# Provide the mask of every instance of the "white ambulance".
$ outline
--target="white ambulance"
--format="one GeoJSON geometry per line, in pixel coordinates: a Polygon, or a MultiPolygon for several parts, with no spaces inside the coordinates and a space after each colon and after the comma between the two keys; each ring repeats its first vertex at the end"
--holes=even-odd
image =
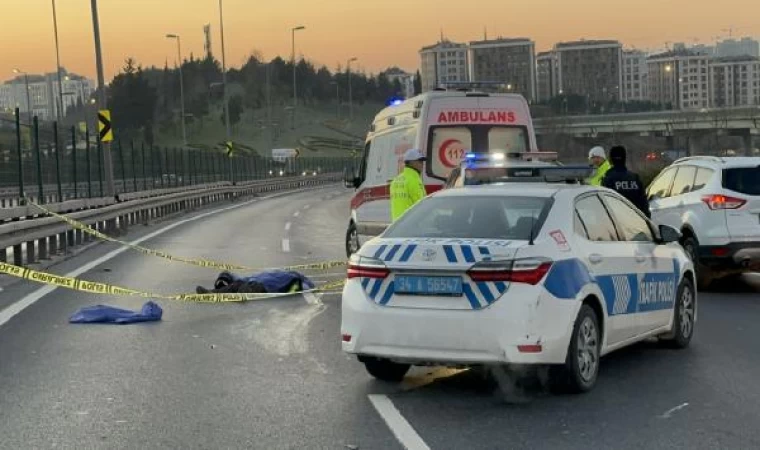
{"type": "Polygon", "coordinates": [[[403,169],[403,154],[410,148],[419,148],[428,158],[423,179],[428,194],[441,189],[452,170],[460,165],[465,153],[514,152],[538,151],[528,103],[520,94],[492,94],[480,92],[439,90],[426,93],[384,109],[376,116],[370,128],[358,172],[349,175],[346,180],[346,186],[357,189],[351,201],[351,215],[346,232],[346,250],[348,257],[356,252],[367,237],[379,235],[390,223],[389,184],[403,169]]]}

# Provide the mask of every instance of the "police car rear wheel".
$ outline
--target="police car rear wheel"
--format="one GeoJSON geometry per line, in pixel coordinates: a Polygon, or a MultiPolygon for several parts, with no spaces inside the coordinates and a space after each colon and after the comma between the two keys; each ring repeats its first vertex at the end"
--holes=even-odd
{"type": "Polygon", "coordinates": [[[402,364],[383,359],[364,357],[362,360],[368,373],[379,380],[390,382],[401,382],[411,366],[408,364],[402,364]]]}
{"type": "Polygon", "coordinates": [[[350,257],[355,253],[359,251],[360,247],[358,232],[357,228],[352,221],[349,225],[346,235],[346,252],[348,257],[350,257]]]}
{"type": "Polygon", "coordinates": [[[668,347],[673,348],[685,348],[689,346],[691,339],[693,335],[696,315],[696,299],[693,286],[688,280],[684,280],[679,287],[674,308],[673,330],[669,336],[661,339],[661,342],[668,347]]]}
{"type": "Polygon", "coordinates": [[[596,314],[590,306],[583,304],[575,323],[571,340],[569,346],[565,364],[561,366],[553,367],[551,375],[553,387],[557,391],[565,393],[577,393],[586,392],[592,389],[596,382],[599,370],[600,348],[601,337],[596,314]]]}

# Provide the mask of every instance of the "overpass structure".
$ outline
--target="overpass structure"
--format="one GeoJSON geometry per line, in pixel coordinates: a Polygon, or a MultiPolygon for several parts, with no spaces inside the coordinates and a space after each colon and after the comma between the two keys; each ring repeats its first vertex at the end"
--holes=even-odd
{"type": "Polygon", "coordinates": [[[746,152],[752,152],[753,136],[760,136],[760,106],[753,107],[705,109],[690,111],[670,111],[639,113],[628,113],[601,115],[567,116],[535,119],[534,124],[538,136],[560,135],[581,138],[597,138],[603,135],[610,135],[614,137],[621,137],[625,135],[663,137],[671,144],[675,137],[698,137],[710,134],[741,137],[746,152]]]}

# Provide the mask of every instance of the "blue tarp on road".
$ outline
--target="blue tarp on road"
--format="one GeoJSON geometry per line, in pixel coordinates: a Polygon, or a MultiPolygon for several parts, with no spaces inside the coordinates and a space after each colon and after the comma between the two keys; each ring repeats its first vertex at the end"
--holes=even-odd
{"type": "Polygon", "coordinates": [[[100,305],[85,307],[80,309],[70,317],[69,322],[77,324],[86,323],[127,324],[145,322],[160,321],[162,317],[162,307],[151,301],[147,301],[143,306],[139,312],[119,308],[105,305],[100,305]]]}
{"type": "Polygon", "coordinates": [[[248,283],[257,283],[263,285],[267,293],[284,293],[289,291],[295,282],[300,282],[301,290],[312,290],[315,286],[312,281],[302,274],[294,271],[281,271],[277,270],[258,273],[250,276],[244,277],[228,272],[224,272],[218,276],[220,280],[228,280],[228,282],[236,281],[240,281],[248,283]]]}

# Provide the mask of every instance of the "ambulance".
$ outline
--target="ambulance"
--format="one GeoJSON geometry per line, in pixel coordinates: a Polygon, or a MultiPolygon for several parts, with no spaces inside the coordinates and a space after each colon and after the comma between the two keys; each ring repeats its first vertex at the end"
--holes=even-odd
{"type": "Polygon", "coordinates": [[[498,94],[461,90],[454,91],[436,90],[402,101],[393,103],[384,109],[375,117],[368,133],[358,170],[346,176],[345,185],[356,190],[351,200],[351,212],[346,234],[346,252],[348,257],[357,252],[366,239],[381,234],[391,222],[389,194],[390,182],[402,171],[404,151],[413,148],[419,149],[428,157],[423,180],[428,194],[441,190],[451,171],[460,166],[466,153],[519,152],[537,151],[536,138],[528,104],[523,96],[515,94],[498,94]]]}

